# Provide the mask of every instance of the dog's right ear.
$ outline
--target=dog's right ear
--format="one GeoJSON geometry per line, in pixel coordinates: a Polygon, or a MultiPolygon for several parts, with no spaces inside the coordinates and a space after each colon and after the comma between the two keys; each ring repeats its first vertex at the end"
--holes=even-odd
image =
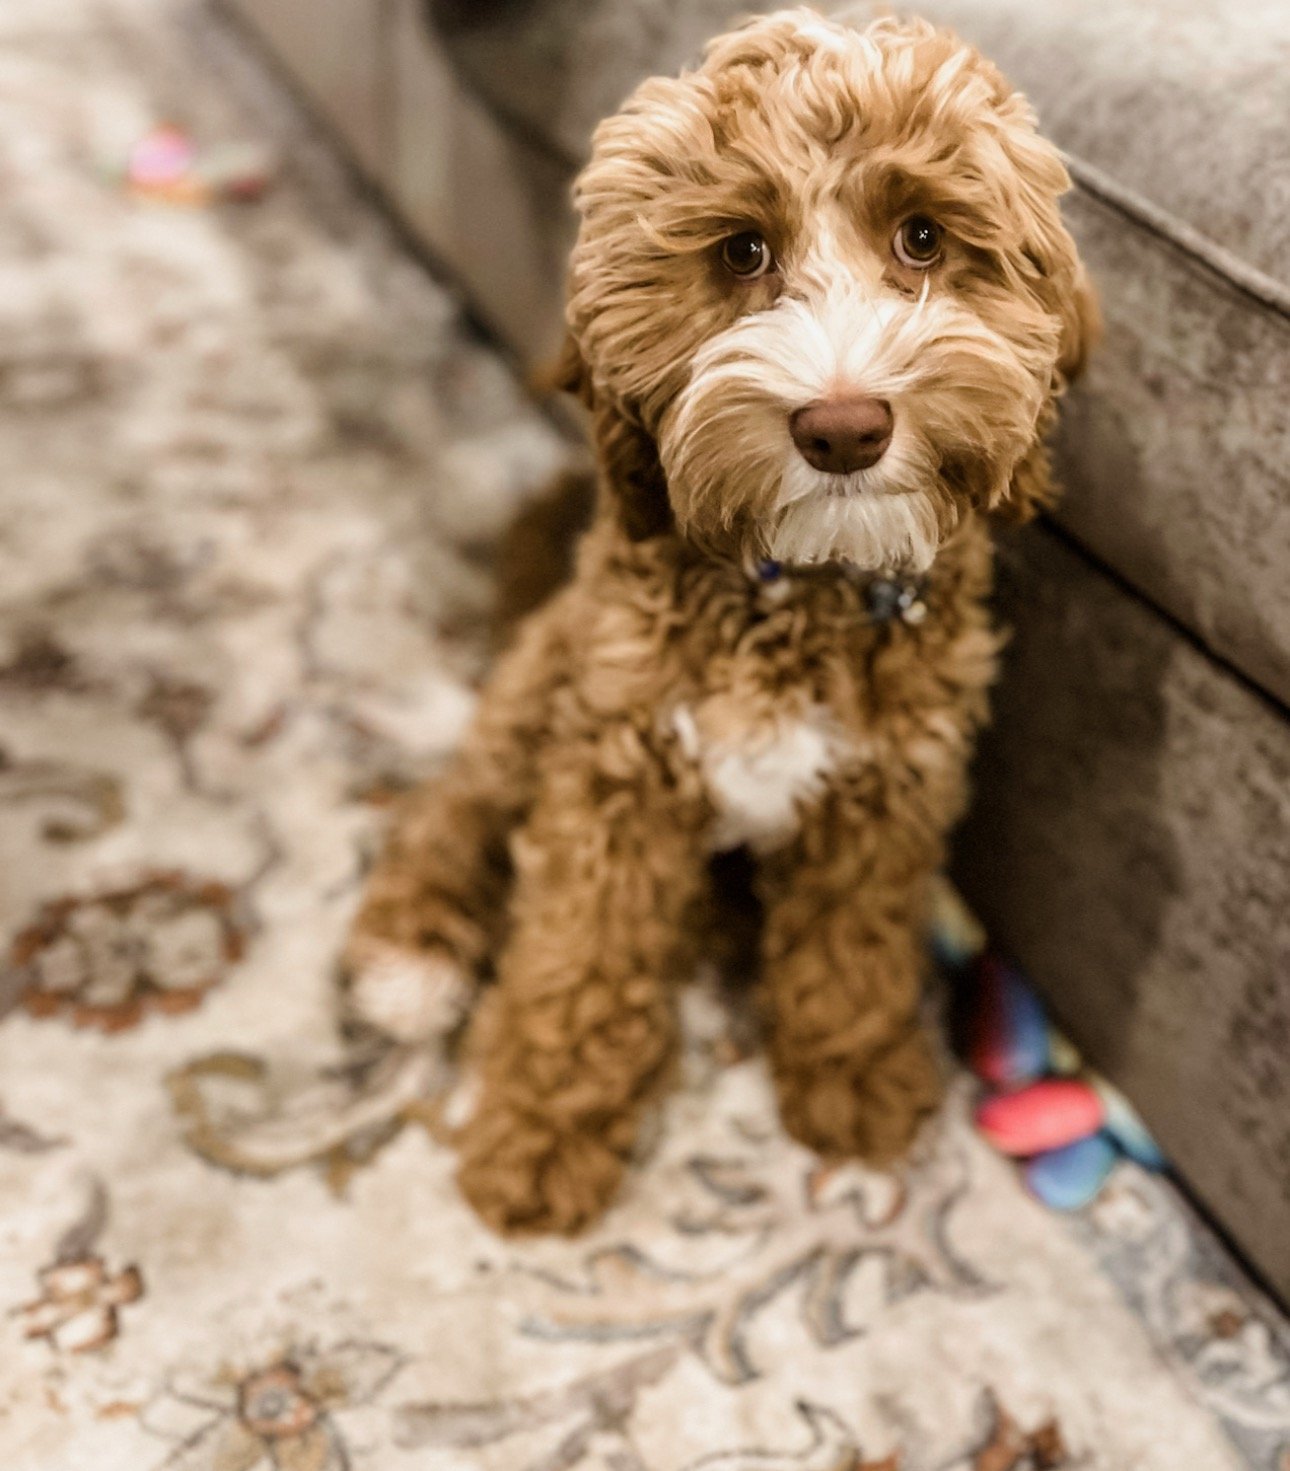
{"type": "Polygon", "coordinates": [[[591,374],[573,332],[568,333],[558,358],[536,374],[533,383],[538,392],[564,391],[575,395],[592,413],[591,436],[623,528],[632,540],[642,540],[673,528],[672,514],[654,440],[635,416],[605,394],[597,398],[592,385],[591,374]]]}
{"type": "Polygon", "coordinates": [[[544,377],[551,389],[567,392],[576,397],[589,409],[595,406],[590,373],[577,341],[572,333],[567,333],[558,356],[544,377]]]}

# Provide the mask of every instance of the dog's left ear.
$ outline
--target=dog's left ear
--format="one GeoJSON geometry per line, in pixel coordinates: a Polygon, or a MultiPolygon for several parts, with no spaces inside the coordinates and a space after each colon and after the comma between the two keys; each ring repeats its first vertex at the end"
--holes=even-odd
{"type": "Polygon", "coordinates": [[[1084,370],[1089,354],[1101,338],[1102,320],[1097,294],[1081,262],[1076,258],[1059,306],[1062,330],[1057,368],[1066,384],[1074,381],[1084,370]]]}
{"type": "Polygon", "coordinates": [[[1069,238],[1069,260],[1047,275],[1057,288],[1051,308],[1062,324],[1053,390],[1038,422],[1035,442],[1014,469],[1006,496],[995,507],[1002,520],[1023,525],[1058,500],[1060,488],[1052,477],[1047,437],[1057,418],[1057,401],[1066,385],[1078,378],[1101,333],[1101,316],[1095,292],[1069,238]]]}
{"type": "Polygon", "coordinates": [[[1060,200],[1071,189],[1071,178],[1056,147],[1039,133],[1032,108],[1021,93],[1008,92],[1002,78],[993,73],[999,88],[996,141],[1011,166],[1005,173],[1005,206],[1019,234],[1018,246],[1029,268],[1025,284],[1061,325],[1057,369],[1061,381],[1055,386],[1057,390],[1078,376],[1099,334],[1100,320],[1096,297],[1060,210],[1060,200]]]}
{"type": "Polygon", "coordinates": [[[1055,417],[1051,405],[1041,418],[1039,432],[1035,441],[1013,470],[1006,494],[993,508],[1000,521],[1015,525],[1025,524],[1053,505],[1058,497],[1059,489],[1052,475],[1046,435],[1055,417]]]}
{"type": "Polygon", "coordinates": [[[1016,192],[1014,206],[1021,225],[1023,253],[1031,271],[1027,285],[1059,325],[1059,339],[1051,395],[1040,420],[1035,443],[1014,470],[1008,494],[997,508],[1005,520],[1027,522],[1056,499],[1057,489],[1051,475],[1045,438],[1056,417],[1056,402],[1067,385],[1079,376],[1101,333],[1101,319],[1096,294],[1060,212],[1059,200],[1070,188],[1071,180],[1057,150],[1036,131],[1028,104],[1016,93],[1001,108],[1007,120],[1000,140],[1013,166],[1016,192]]]}

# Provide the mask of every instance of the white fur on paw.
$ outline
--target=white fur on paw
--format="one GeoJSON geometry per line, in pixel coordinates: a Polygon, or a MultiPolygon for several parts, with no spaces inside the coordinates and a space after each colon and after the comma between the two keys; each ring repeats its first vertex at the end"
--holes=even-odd
{"type": "Polygon", "coordinates": [[[480,1079],[474,1073],[466,1073],[446,1095],[441,1112],[442,1123],[452,1132],[457,1132],[470,1122],[476,1112],[481,1091],[480,1079]]]}
{"type": "Polygon", "coordinates": [[[355,1015],[397,1041],[408,1043],[421,1042],[450,1033],[462,1019],[469,1003],[472,987],[459,965],[448,957],[434,954],[421,955],[392,946],[371,950],[355,973],[350,990],[350,1005],[355,1015]]]}

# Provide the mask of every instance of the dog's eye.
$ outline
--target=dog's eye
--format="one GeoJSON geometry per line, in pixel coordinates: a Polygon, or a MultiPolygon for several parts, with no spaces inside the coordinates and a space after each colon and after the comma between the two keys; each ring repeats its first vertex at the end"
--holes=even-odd
{"type": "Polygon", "coordinates": [[[721,245],[721,259],[726,268],[735,275],[745,279],[752,279],[766,274],[774,265],[773,255],[765,239],[755,231],[742,231],[726,238],[721,245]]]}
{"type": "Polygon", "coordinates": [[[900,227],[893,242],[893,250],[898,260],[907,267],[918,270],[924,270],[936,263],[942,252],[944,232],[938,224],[927,216],[915,215],[906,220],[900,227]]]}

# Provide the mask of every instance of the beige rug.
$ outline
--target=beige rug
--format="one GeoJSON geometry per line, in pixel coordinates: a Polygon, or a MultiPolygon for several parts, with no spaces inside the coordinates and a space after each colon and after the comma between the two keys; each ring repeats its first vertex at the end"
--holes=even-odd
{"type": "Polygon", "coordinates": [[[567,452],[440,288],[404,252],[239,38],[190,0],[8,0],[0,11],[0,457],[0,912],[8,958],[0,988],[0,1464],[8,1471],[385,1471],[683,1471],[1017,1471],[1045,1467],[1180,1471],[1290,1468],[1290,1353],[1284,1326],[1236,1274],[1168,1185],[1124,1166],[1098,1205],[1076,1220],[1044,1212],[965,1125],[966,1081],[935,1137],[901,1178],[819,1166],[777,1130],[763,1071],[714,997],[693,992],[686,1076],[619,1208],[585,1241],[512,1246],[488,1236],[458,1200],[434,1102],[451,1081],[437,1056],[348,1052],[335,1031],[331,963],[389,795],[437,763],[458,737],[485,654],[490,549],[514,508],[567,452]],[[261,204],[183,209],[128,200],[104,165],[158,118],[177,118],[207,144],[247,136],[275,144],[286,170],[261,204]]]}

